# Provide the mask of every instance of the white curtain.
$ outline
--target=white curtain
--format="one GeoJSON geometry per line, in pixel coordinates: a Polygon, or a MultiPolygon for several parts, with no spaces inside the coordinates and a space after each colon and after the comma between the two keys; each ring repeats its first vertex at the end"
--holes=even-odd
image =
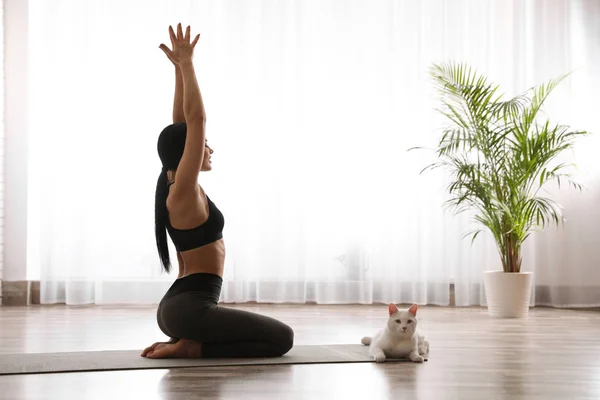
{"type": "MultiPolygon", "coordinates": [[[[131,1],[30,0],[30,141],[29,266],[40,270],[43,303],[157,303],[176,276],[161,274],[153,236],[154,189],[160,166],[156,151],[157,134],[170,122],[174,80],[173,68],[157,45],[169,42],[167,25],[182,22],[201,34],[195,61],[208,116],[208,141],[215,150],[212,173],[201,174],[200,182],[224,214],[227,255],[222,301],[229,302],[406,303],[448,305],[453,284],[457,305],[485,305],[482,272],[501,266],[490,235],[480,236],[473,246],[461,236],[473,228],[468,215],[455,216],[442,209],[446,179],[440,174],[419,175],[419,170],[432,160],[432,153],[406,152],[412,146],[433,146],[442,121],[428,71],[433,62],[468,62],[497,82],[509,96],[576,68],[576,73],[553,95],[547,107],[551,119],[582,128],[600,132],[594,94],[598,92],[600,6],[594,1],[531,1],[433,0],[425,1],[321,0],[131,1]]],[[[557,191],[569,222],[565,228],[534,236],[526,245],[525,270],[535,271],[537,304],[600,306],[599,231],[600,166],[596,154],[600,140],[591,136],[575,154],[587,192],[557,191]]]]}
{"type": "MultiPolygon", "coordinates": [[[[0,306],[2,303],[2,283],[4,264],[4,183],[5,182],[4,175],[4,68],[0,68],[0,306]]],[[[0,63],[4,66],[4,1],[0,0],[0,63]]]]}

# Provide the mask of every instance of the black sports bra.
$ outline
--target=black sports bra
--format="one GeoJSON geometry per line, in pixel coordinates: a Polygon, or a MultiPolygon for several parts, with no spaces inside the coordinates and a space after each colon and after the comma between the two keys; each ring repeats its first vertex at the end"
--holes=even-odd
{"type": "Polygon", "coordinates": [[[197,227],[189,229],[174,229],[168,220],[167,225],[167,230],[178,252],[186,251],[212,243],[223,238],[222,232],[224,225],[224,218],[222,213],[210,199],[208,196],[206,196],[209,207],[209,214],[208,218],[204,223],[197,227]]]}

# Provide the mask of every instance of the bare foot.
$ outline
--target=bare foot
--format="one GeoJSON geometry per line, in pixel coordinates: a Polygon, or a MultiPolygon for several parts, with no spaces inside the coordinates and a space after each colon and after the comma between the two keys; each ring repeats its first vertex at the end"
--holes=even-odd
{"type": "Polygon", "coordinates": [[[179,340],[180,339],[172,338],[167,342],[157,342],[150,346],[144,349],[141,355],[142,357],[146,357],[146,356],[150,351],[154,351],[154,350],[158,345],[163,344],[173,344],[178,342],[179,340]]]}
{"type": "Polygon", "coordinates": [[[146,353],[146,357],[151,359],[172,358],[200,358],[202,355],[202,346],[200,342],[185,339],[181,339],[175,343],[160,343],[152,350],[146,353]]]}

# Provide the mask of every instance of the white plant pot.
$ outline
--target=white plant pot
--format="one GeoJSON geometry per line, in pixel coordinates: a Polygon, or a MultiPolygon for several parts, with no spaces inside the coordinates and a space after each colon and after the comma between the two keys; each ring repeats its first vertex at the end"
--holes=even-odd
{"type": "Polygon", "coordinates": [[[489,315],[493,317],[508,318],[522,318],[528,316],[532,286],[533,274],[530,272],[508,273],[501,271],[484,271],[484,281],[488,310],[489,315]]]}

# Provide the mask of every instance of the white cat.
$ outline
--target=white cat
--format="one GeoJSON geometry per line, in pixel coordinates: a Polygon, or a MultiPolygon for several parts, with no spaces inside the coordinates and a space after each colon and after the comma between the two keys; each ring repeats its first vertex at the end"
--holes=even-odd
{"type": "Polygon", "coordinates": [[[428,360],[429,354],[429,343],[424,336],[420,335],[417,329],[418,320],[416,316],[418,307],[415,303],[408,310],[400,310],[393,304],[389,304],[389,317],[385,328],[377,332],[374,337],[365,337],[360,341],[364,345],[370,345],[369,354],[376,362],[383,362],[388,358],[407,358],[414,362],[420,363],[428,360]]]}

